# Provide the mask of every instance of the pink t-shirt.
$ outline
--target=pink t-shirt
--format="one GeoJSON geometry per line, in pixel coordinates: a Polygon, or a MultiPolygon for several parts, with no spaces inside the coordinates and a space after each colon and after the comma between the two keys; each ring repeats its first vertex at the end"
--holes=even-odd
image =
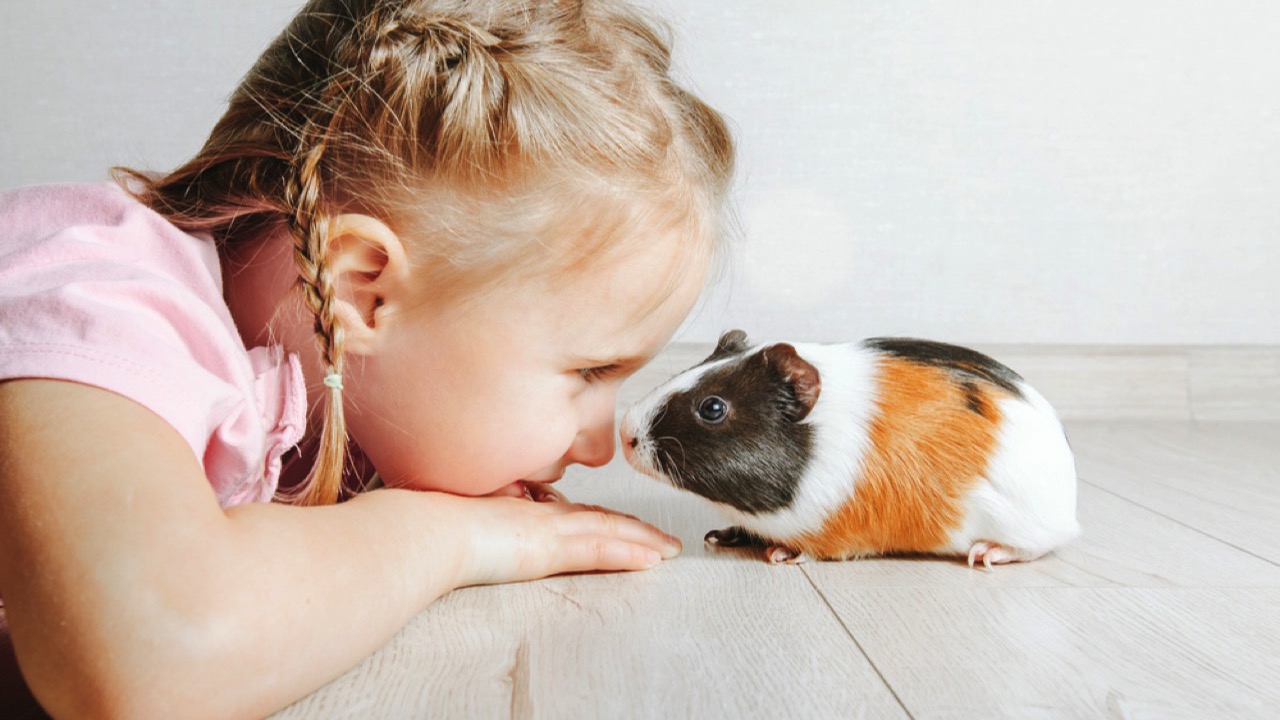
{"type": "Polygon", "coordinates": [[[221,506],[271,500],[279,480],[282,455],[297,444],[305,428],[306,390],[297,356],[272,347],[246,349],[223,298],[220,261],[210,236],[186,234],[112,184],[35,187],[0,193],[0,379],[43,378],[70,380],[110,390],[147,407],[177,429],[200,461],[221,506]]]}

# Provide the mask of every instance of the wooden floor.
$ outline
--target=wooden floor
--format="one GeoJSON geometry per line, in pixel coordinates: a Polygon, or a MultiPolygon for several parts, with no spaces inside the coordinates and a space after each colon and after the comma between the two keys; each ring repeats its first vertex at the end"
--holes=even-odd
{"type": "MultiPolygon", "coordinates": [[[[1113,402],[1108,406],[1089,365],[1064,361],[1071,353],[1011,351],[1033,371],[1023,373],[1064,408],[1080,474],[1081,538],[1046,559],[987,572],[942,559],[883,559],[777,567],[732,551],[714,551],[701,543],[705,532],[724,523],[704,502],[634,474],[620,459],[601,470],[573,473],[559,486],[574,500],[603,504],[638,515],[680,536],[684,554],[646,573],[560,577],[516,585],[458,590],[437,602],[365,663],[277,716],[283,718],[719,718],[1280,718],[1280,413],[1275,413],[1277,384],[1245,392],[1240,373],[1271,374],[1277,355],[1242,350],[1253,366],[1218,354],[1207,361],[1232,370],[1195,381],[1194,352],[1165,350],[1104,364],[1113,402]],[[1082,379],[1082,393],[1068,387],[1072,378],[1082,379]]],[[[626,387],[625,403],[706,349],[680,347],[626,387]]]]}

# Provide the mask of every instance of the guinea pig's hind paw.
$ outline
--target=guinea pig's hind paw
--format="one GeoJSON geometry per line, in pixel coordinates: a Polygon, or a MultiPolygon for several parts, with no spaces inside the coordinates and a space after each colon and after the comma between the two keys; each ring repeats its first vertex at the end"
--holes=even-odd
{"type": "Polygon", "coordinates": [[[1005,564],[1016,561],[1016,557],[1013,551],[1001,545],[984,541],[978,541],[973,544],[969,551],[967,560],[970,568],[974,567],[976,561],[981,561],[986,571],[992,571],[992,564],[1005,564]]]}
{"type": "Polygon", "coordinates": [[[770,564],[778,564],[782,563],[791,564],[798,564],[806,562],[808,558],[804,553],[784,546],[772,545],[766,549],[766,556],[770,564]]]}

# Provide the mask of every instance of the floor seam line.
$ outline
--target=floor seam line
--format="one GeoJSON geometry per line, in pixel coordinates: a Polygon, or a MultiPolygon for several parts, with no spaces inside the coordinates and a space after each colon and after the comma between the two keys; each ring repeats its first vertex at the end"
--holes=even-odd
{"type": "Polygon", "coordinates": [[[1172,516],[1150,507],[1115,491],[1079,477],[1079,482],[1087,485],[1157,515],[1183,527],[1276,567],[1280,567],[1280,563],[1221,538],[1172,516]]]}
{"type": "Polygon", "coordinates": [[[816,593],[863,657],[880,679],[882,683],[891,694],[895,701],[910,720],[915,720],[914,716],[880,669],[842,618],[832,605],[826,596],[813,580],[806,569],[802,567],[801,572],[811,587],[816,593]]]}

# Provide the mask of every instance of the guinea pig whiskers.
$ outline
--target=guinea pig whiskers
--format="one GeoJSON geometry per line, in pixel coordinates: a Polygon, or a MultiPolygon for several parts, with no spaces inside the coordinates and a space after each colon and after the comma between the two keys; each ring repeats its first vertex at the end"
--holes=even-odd
{"type": "MultiPolygon", "coordinates": [[[[674,442],[679,447],[683,460],[687,455],[683,446],[679,439],[673,436],[663,436],[655,439],[655,442],[670,441],[674,442]]],[[[668,459],[674,461],[674,457],[668,452],[668,459]]]]}
{"type": "Polygon", "coordinates": [[[655,446],[659,453],[665,455],[668,467],[668,476],[673,486],[679,488],[686,488],[685,484],[679,468],[675,463],[669,451],[655,446]]]}

